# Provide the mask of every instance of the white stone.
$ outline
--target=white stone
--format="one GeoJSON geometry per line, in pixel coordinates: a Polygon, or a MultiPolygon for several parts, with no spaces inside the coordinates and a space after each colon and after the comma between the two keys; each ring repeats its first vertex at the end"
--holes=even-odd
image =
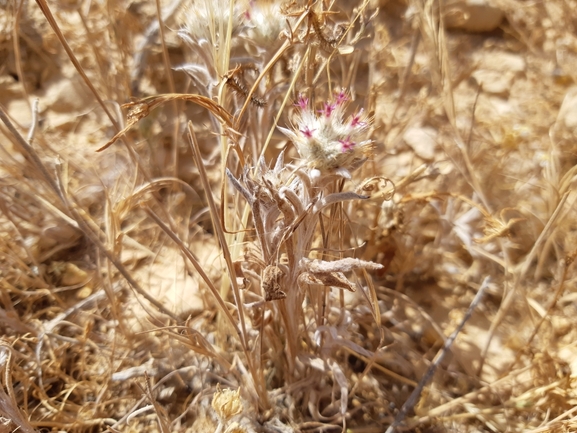
{"type": "Polygon", "coordinates": [[[569,129],[577,129],[577,87],[572,87],[567,93],[564,99],[559,112],[558,117],[559,121],[563,122],[564,126],[569,129]]]}
{"type": "Polygon", "coordinates": [[[483,52],[483,54],[476,59],[479,69],[487,69],[499,71],[518,73],[524,72],[526,69],[526,61],[521,55],[504,51],[492,51],[490,52],[483,52]]]}
{"type": "Polygon", "coordinates": [[[410,146],[419,157],[425,160],[433,160],[434,158],[437,145],[436,140],[438,134],[436,130],[430,127],[412,126],[403,135],[403,139],[408,146],[410,146]]]}
{"type": "Polygon", "coordinates": [[[472,76],[482,88],[483,92],[486,93],[497,95],[505,97],[509,95],[510,90],[513,83],[514,74],[509,72],[505,72],[481,69],[473,72],[472,76]]]}
{"type": "Polygon", "coordinates": [[[458,29],[470,32],[489,32],[494,30],[499,27],[504,17],[504,12],[489,0],[445,0],[445,26],[450,29],[458,29]]]}

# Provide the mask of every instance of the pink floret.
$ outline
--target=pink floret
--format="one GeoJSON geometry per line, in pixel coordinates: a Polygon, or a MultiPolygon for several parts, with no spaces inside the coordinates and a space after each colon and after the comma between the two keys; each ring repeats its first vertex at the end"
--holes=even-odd
{"type": "Polygon", "coordinates": [[[345,140],[339,140],[342,146],[342,152],[347,152],[353,149],[356,144],[355,142],[351,141],[350,136],[345,140]]]}
{"type": "Polygon", "coordinates": [[[336,107],[336,105],[335,103],[329,104],[331,103],[325,103],[324,106],[325,107],[321,110],[319,110],[319,113],[323,114],[327,118],[331,116],[336,107]]]}
{"type": "Polygon", "coordinates": [[[342,91],[337,95],[336,101],[336,105],[341,105],[347,101],[349,99],[345,91],[344,90],[340,90],[342,91]]]}
{"type": "Polygon", "coordinates": [[[363,127],[367,125],[367,123],[363,121],[361,121],[361,118],[363,114],[363,110],[362,108],[359,112],[352,117],[351,126],[354,127],[363,127]]]}
{"type": "Polygon", "coordinates": [[[308,108],[308,98],[302,95],[299,95],[297,102],[296,101],[295,106],[299,107],[302,110],[304,110],[308,108]]]}
{"type": "Polygon", "coordinates": [[[304,129],[300,129],[300,132],[308,138],[311,138],[315,129],[311,130],[307,125],[304,129]]]}

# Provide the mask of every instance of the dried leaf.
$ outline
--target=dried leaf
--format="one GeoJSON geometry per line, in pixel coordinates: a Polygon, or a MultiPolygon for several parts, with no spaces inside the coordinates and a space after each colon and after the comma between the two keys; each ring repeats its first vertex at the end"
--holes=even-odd
{"type": "Polygon", "coordinates": [[[262,277],[262,287],[265,293],[265,301],[277,300],[286,298],[286,294],[281,289],[281,280],[285,274],[278,266],[273,265],[269,265],[263,270],[262,277]]]}
{"type": "Polygon", "coordinates": [[[350,258],[346,258],[334,261],[314,260],[303,258],[300,263],[301,268],[309,273],[318,274],[323,274],[337,272],[349,272],[356,269],[377,270],[383,268],[383,265],[358,259],[350,258]]]}
{"type": "Polygon", "coordinates": [[[307,272],[303,272],[299,277],[299,282],[302,284],[314,284],[345,289],[355,293],[356,290],[355,285],[346,278],[344,274],[340,272],[332,273],[323,273],[315,274],[307,272]]]}

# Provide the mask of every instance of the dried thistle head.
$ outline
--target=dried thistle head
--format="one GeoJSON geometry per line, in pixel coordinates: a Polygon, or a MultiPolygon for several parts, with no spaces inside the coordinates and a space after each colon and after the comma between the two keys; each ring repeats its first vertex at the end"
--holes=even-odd
{"type": "Polygon", "coordinates": [[[221,420],[228,420],[234,416],[242,412],[243,406],[240,396],[240,388],[235,391],[228,389],[221,390],[218,386],[211,404],[216,413],[221,420]]]}
{"type": "Polygon", "coordinates": [[[298,111],[292,129],[279,128],[295,145],[299,154],[308,167],[317,169],[321,171],[339,171],[345,174],[354,169],[371,156],[374,148],[372,140],[367,138],[368,130],[371,120],[362,109],[352,115],[346,116],[347,103],[349,98],[347,92],[342,90],[330,101],[325,102],[322,108],[318,110],[311,106],[307,98],[301,95],[295,104],[298,111]]]}
{"type": "MultiPolygon", "coordinates": [[[[248,87],[243,78],[244,71],[250,69],[259,72],[258,61],[262,61],[261,54],[275,52],[279,45],[279,35],[286,25],[287,18],[282,14],[278,5],[273,1],[240,0],[233,2],[226,0],[192,0],[192,4],[186,8],[182,27],[177,34],[191,50],[187,62],[175,69],[187,73],[203,94],[210,97],[216,97],[215,90],[222,79],[236,92],[247,97],[248,87]],[[230,69],[232,62],[238,64],[236,68],[230,69]]],[[[261,108],[266,102],[252,94],[251,102],[261,108]]]]}
{"type": "Polygon", "coordinates": [[[207,96],[212,96],[210,91],[229,68],[231,48],[242,27],[242,10],[241,5],[234,3],[232,9],[230,0],[194,0],[185,12],[183,27],[177,34],[189,47],[192,51],[192,62],[176,68],[187,73],[201,88],[205,87],[209,89],[207,96]],[[232,38],[228,38],[230,32],[232,38]]]}
{"type": "Polygon", "coordinates": [[[273,46],[278,45],[279,36],[286,26],[287,17],[281,12],[281,7],[278,2],[267,0],[250,0],[244,15],[245,20],[247,41],[249,40],[259,47],[269,49],[273,46]]]}
{"type": "MultiPolygon", "coordinates": [[[[185,13],[183,30],[195,41],[206,40],[212,42],[216,42],[225,36],[220,33],[225,31],[229,21],[230,5],[229,0],[216,0],[212,1],[202,0],[194,0],[191,5],[186,8],[185,13]]],[[[237,33],[241,25],[243,13],[240,5],[235,5],[232,18],[233,34],[237,33]]]]}

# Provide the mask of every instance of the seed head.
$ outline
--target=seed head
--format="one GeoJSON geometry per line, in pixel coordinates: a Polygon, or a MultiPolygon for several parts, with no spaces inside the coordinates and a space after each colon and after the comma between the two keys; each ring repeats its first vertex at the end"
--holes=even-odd
{"type": "Polygon", "coordinates": [[[265,0],[250,0],[244,14],[245,24],[247,27],[247,40],[252,41],[255,45],[270,50],[271,46],[275,46],[280,34],[286,27],[286,18],[281,12],[280,2],[265,0]]]}
{"type": "MultiPolygon", "coordinates": [[[[191,5],[186,7],[184,26],[182,30],[188,34],[193,41],[207,40],[213,43],[217,43],[219,38],[225,36],[218,34],[219,30],[224,28],[228,25],[230,8],[228,0],[194,0],[191,5]]],[[[240,7],[235,5],[232,22],[233,26],[233,34],[237,34],[241,24],[242,14],[240,7]]]]}

